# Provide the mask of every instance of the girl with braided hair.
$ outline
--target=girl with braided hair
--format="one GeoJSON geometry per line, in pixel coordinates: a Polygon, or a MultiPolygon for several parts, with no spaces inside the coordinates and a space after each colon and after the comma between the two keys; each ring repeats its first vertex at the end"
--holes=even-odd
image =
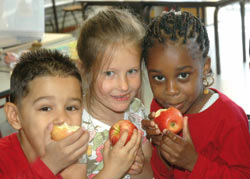
{"type": "Polygon", "coordinates": [[[208,55],[209,47],[209,41],[207,31],[205,27],[198,18],[187,12],[179,12],[171,11],[166,13],[166,12],[155,18],[149,26],[144,40],[142,56],[147,67],[148,75],[154,98],[151,104],[151,113],[148,117],[152,120],[142,120],[142,124],[148,135],[151,139],[154,148],[151,160],[151,165],[154,172],[155,179],[171,178],[180,179],[188,178],[209,179],[250,178],[250,138],[248,130],[248,124],[246,115],[243,109],[226,96],[216,89],[208,88],[213,82],[211,67],[211,60],[208,55]],[[179,135],[175,134],[168,130],[161,132],[153,121],[155,113],[158,109],[172,107],[179,109],[184,116],[183,130],[179,135]]]}

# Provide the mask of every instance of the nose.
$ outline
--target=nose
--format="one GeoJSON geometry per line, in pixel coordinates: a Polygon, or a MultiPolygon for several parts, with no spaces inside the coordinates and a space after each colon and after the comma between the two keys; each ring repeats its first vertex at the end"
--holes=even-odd
{"type": "Polygon", "coordinates": [[[60,125],[67,121],[69,118],[67,113],[66,110],[62,109],[60,111],[59,109],[56,115],[56,118],[54,122],[56,125],[60,125]]]}
{"type": "Polygon", "coordinates": [[[118,79],[119,89],[121,89],[123,91],[127,91],[129,87],[129,84],[127,76],[124,76],[118,79]]]}
{"type": "Polygon", "coordinates": [[[167,80],[166,82],[165,93],[170,96],[175,96],[179,94],[179,89],[177,83],[173,80],[167,80]]]}

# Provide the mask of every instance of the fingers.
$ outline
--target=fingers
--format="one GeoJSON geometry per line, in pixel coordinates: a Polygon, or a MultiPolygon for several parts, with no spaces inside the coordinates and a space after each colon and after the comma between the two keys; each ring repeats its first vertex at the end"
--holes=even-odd
{"type": "Polygon", "coordinates": [[[189,129],[188,122],[188,118],[186,115],[183,119],[183,126],[184,124],[183,129],[183,137],[188,141],[192,141],[189,129]]]}
{"type": "Polygon", "coordinates": [[[163,133],[162,140],[163,142],[168,141],[168,143],[172,144],[170,145],[177,144],[181,144],[183,142],[183,138],[178,135],[177,135],[172,132],[168,130],[164,130],[163,133]]]}
{"type": "Polygon", "coordinates": [[[129,151],[134,147],[138,147],[138,145],[140,144],[141,137],[139,140],[138,134],[140,136],[141,136],[141,132],[140,134],[136,129],[135,131],[134,129],[133,134],[131,138],[127,144],[126,143],[125,148],[129,151]],[[138,144],[138,141],[140,143],[138,144]]]}
{"type": "Polygon", "coordinates": [[[88,144],[89,136],[88,131],[82,129],[78,129],[75,133],[70,136],[69,136],[63,140],[61,140],[67,144],[64,147],[67,151],[71,153],[76,157],[83,155],[87,150],[88,146],[88,144]],[[70,140],[70,142],[67,140],[71,139],[73,141],[71,142],[70,140]]]}
{"type": "Polygon", "coordinates": [[[154,121],[146,119],[142,120],[142,125],[143,129],[152,128],[156,127],[155,126],[155,125],[154,121]]]}
{"type": "MultiPolygon", "coordinates": [[[[120,148],[124,146],[126,142],[128,135],[128,131],[124,131],[121,135],[121,137],[120,138],[114,146],[115,147],[119,147],[120,148]]],[[[131,137],[130,141],[132,139],[131,137]]]]}
{"type": "Polygon", "coordinates": [[[144,165],[144,156],[141,148],[140,147],[135,158],[135,160],[133,164],[130,168],[128,172],[128,174],[133,175],[140,174],[142,172],[144,165]]]}
{"type": "Polygon", "coordinates": [[[68,136],[64,139],[59,142],[61,142],[65,145],[68,146],[66,145],[70,145],[74,143],[82,136],[84,132],[88,132],[83,128],[81,128],[79,129],[72,134],[73,135],[68,136]]]}
{"type": "Polygon", "coordinates": [[[128,172],[128,174],[132,175],[136,175],[141,173],[143,169],[144,165],[143,167],[143,164],[135,162],[130,168],[128,172]]]}
{"type": "Polygon", "coordinates": [[[111,149],[111,144],[109,140],[107,140],[104,144],[104,148],[103,153],[104,159],[107,158],[111,149]]]}
{"type": "Polygon", "coordinates": [[[161,131],[157,128],[148,128],[146,129],[147,135],[151,136],[156,135],[160,135],[161,133],[161,131]]]}
{"type": "Polygon", "coordinates": [[[152,120],[155,118],[155,112],[153,112],[149,114],[148,117],[151,121],[152,120]]]}

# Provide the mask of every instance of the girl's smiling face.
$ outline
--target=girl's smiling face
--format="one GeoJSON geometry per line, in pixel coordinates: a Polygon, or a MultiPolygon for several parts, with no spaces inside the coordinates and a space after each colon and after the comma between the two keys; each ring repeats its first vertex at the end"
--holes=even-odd
{"type": "Polygon", "coordinates": [[[136,95],[141,84],[141,77],[140,54],[138,50],[135,46],[131,45],[119,45],[114,51],[110,60],[106,62],[102,68],[101,68],[95,84],[96,99],[95,102],[95,111],[97,107],[103,111],[111,111],[120,113],[125,112],[136,95]]]}
{"type": "Polygon", "coordinates": [[[149,49],[147,61],[148,76],[154,97],[162,107],[167,108],[171,106],[178,108],[183,114],[188,113],[196,113],[200,110],[203,105],[204,101],[203,88],[203,75],[209,71],[210,67],[210,60],[206,60],[204,64],[201,59],[195,59],[190,55],[186,45],[174,45],[170,43],[162,44],[156,43],[153,47],[149,49]]]}

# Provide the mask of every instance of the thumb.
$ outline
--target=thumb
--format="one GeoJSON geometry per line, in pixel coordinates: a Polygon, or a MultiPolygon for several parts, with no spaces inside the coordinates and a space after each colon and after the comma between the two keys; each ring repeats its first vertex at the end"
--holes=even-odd
{"type": "Polygon", "coordinates": [[[105,159],[107,155],[108,157],[109,150],[110,152],[111,144],[109,140],[108,140],[104,143],[104,146],[103,155],[105,159]]]}
{"type": "Polygon", "coordinates": [[[104,165],[106,165],[108,157],[109,157],[109,153],[111,149],[111,143],[108,139],[104,144],[103,155],[103,161],[104,165]]]}
{"type": "Polygon", "coordinates": [[[191,141],[192,144],[192,139],[190,133],[188,123],[188,117],[186,116],[184,116],[183,121],[183,137],[186,139],[184,140],[191,141]]]}

